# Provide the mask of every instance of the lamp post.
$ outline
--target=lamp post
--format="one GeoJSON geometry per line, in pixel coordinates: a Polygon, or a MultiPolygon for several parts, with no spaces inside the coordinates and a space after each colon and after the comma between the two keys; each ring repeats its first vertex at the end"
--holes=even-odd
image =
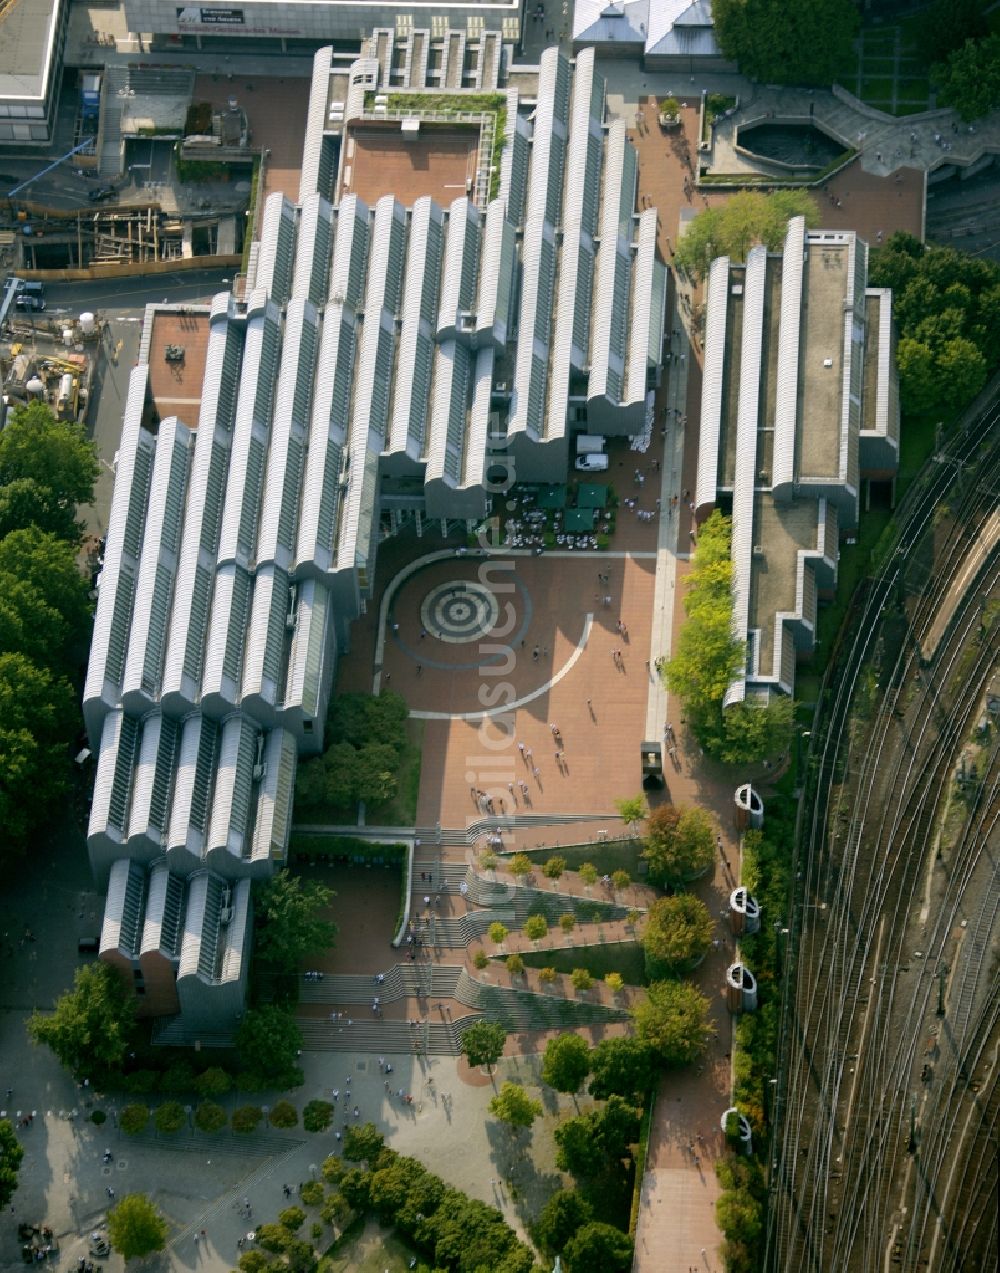
{"type": "Polygon", "coordinates": [[[269,1115],[271,1111],[270,1107],[266,1104],[261,1107],[265,1125],[269,1125],[269,1115]]]}
{"type": "Polygon", "coordinates": [[[192,1119],[193,1107],[189,1104],[184,1106],[184,1111],[187,1117],[189,1131],[193,1131],[193,1123],[192,1119]]]}

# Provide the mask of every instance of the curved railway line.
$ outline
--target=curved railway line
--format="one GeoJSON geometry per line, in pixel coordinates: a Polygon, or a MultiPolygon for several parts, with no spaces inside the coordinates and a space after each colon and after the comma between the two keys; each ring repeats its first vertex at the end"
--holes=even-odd
{"type": "Polygon", "coordinates": [[[960,1268],[972,1244],[985,1242],[986,1268],[997,1239],[982,1223],[996,1185],[997,1057],[998,1002],[994,949],[999,879],[987,846],[998,839],[998,753],[995,745],[955,843],[936,854],[945,794],[987,681],[1000,660],[1000,624],[984,630],[977,597],[1000,592],[1000,560],[987,552],[973,589],[955,590],[954,578],[994,526],[998,497],[990,482],[1000,469],[997,397],[967,423],[898,513],[898,541],[862,597],[849,643],[844,646],[825,731],[813,740],[815,800],[804,832],[785,970],[784,1052],[779,1068],[766,1265],[790,1270],[960,1268]],[[946,498],[952,507],[950,532],[927,570],[926,547],[946,498]],[[858,704],[868,682],[879,676],[882,695],[868,720],[859,720],[858,704]],[[938,976],[949,978],[944,1017],[936,1017],[938,976]],[[921,666],[921,647],[934,629],[931,666],[921,666]]]}

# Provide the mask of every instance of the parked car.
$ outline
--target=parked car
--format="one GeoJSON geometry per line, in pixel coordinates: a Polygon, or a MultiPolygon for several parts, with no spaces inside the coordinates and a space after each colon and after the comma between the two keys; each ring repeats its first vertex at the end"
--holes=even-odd
{"type": "Polygon", "coordinates": [[[607,454],[590,452],[576,457],[575,468],[580,471],[592,472],[608,470],[609,465],[609,458],[607,454]]]}

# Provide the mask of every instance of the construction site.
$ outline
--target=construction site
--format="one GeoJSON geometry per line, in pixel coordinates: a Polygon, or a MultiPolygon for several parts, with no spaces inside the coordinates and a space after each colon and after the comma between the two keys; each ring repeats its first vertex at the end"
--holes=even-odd
{"type": "MultiPolygon", "coordinates": [[[[10,279],[4,289],[0,305],[0,382],[3,388],[0,403],[0,428],[5,423],[7,412],[35,401],[44,402],[60,420],[83,421],[86,417],[94,372],[101,351],[102,325],[94,313],[82,313],[79,318],[46,319],[44,312],[22,311],[15,304],[20,280],[10,279]]],[[[110,355],[113,359],[117,352],[112,348],[110,355]]]]}

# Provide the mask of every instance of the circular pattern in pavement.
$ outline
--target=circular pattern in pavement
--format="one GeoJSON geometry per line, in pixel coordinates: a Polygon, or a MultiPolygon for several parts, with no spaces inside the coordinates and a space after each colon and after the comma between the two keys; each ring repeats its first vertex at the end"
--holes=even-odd
{"type": "Polygon", "coordinates": [[[452,580],[435,587],[426,595],[421,605],[421,623],[426,631],[443,642],[456,644],[473,642],[488,634],[496,625],[499,617],[499,607],[494,591],[476,580],[452,580]]]}

